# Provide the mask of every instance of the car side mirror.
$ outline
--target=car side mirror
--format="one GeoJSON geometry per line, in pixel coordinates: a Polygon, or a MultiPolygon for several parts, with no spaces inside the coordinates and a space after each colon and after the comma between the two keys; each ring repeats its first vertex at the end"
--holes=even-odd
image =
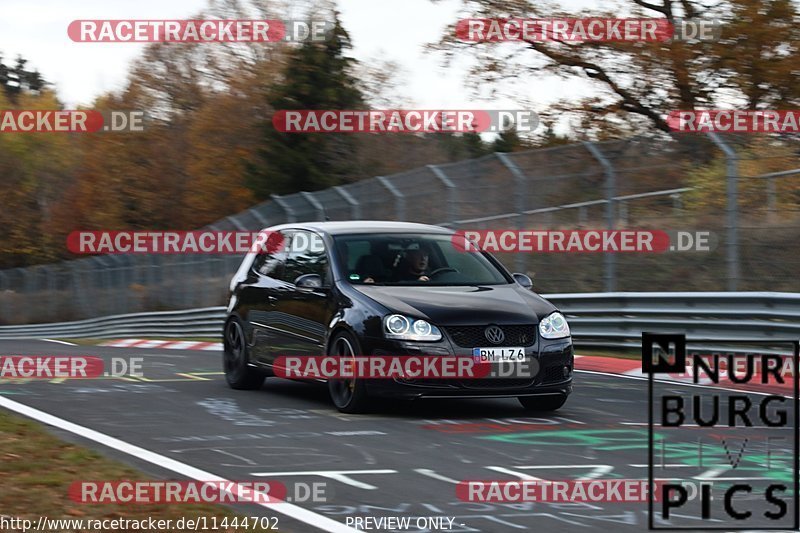
{"type": "Polygon", "coordinates": [[[294,282],[294,285],[299,288],[313,289],[317,289],[322,287],[322,279],[320,275],[316,274],[307,274],[297,277],[294,282]]]}
{"type": "Polygon", "coordinates": [[[531,278],[525,274],[519,273],[513,273],[512,275],[515,281],[521,286],[527,289],[532,290],[533,286],[533,282],[531,278]]]}

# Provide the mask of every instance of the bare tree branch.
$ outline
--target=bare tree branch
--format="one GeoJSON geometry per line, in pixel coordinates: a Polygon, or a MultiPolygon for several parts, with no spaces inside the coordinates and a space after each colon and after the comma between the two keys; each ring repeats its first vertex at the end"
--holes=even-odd
{"type": "Polygon", "coordinates": [[[647,9],[653,10],[663,14],[667,17],[670,10],[669,5],[670,0],[664,0],[664,4],[660,6],[655,4],[650,3],[644,0],[631,0],[636,4],[647,9]]]}
{"type": "Polygon", "coordinates": [[[671,131],[670,127],[658,112],[646,106],[629,91],[622,87],[613,80],[603,68],[596,64],[555,51],[539,43],[527,42],[531,48],[561,65],[571,66],[581,68],[589,78],[601,81],[613,92],[621,98],[623,107],[628,111],[650,118],[658,129],[667,132],[671,131]]]}
{"type": "Polygon", "coordinates": [[[685,18],[690,19],[694,18],[697,14],[695,8],[689,0],[679,0],[683,8],[685,18]]]}

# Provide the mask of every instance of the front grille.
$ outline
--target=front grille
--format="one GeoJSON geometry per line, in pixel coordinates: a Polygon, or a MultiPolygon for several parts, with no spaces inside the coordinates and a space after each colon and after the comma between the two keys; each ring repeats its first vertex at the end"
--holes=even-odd
{"type": "Polygon", "coordinates": [[[484,347],[516,347],[521,346],[525,347],[534,345],[536,340],[536,325],[509,325],[499,326],[503,331],[505,337],[504,341],[499,344],[493,344],[485,337],[485,331],[488,326],[452,326],[444,328],[452,339],[458,346],[467,348],[484,347]]]}
{"type": "Polygon", "coordinates": [[[532,384],[533,380],[529,378],[485,378],[483,379],[473,379],[461,381],[461,387],[469,389],[497,389],[520,388],[526,387],[532,384]]]}

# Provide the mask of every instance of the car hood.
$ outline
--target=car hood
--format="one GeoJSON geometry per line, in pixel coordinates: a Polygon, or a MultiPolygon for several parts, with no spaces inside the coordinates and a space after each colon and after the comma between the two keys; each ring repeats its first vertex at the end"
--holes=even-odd
{"type": "Polygon", "coordinates": [[[504,324],[527,324],[538,323],[540,319],[556,310],[552,303],[534,293],[516,284],[496,286],[449,286],[409,287],[360,285],[353,287],[364,295],[395,312],[426,319],[437,325],[483,325],[491,323],[504,324]]]}

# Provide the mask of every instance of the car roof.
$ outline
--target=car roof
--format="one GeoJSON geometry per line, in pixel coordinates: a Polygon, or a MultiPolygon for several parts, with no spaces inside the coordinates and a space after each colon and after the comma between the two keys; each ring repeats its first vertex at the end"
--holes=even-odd
{"type": "Polygon", "coordinates": [[[382,233],[415,233],[448,234],[455,233],[452,229],[434,225],[406,222],[371,220],[360,220],[358,221],[342,221],[308,222],[283,224],[264,229],[275,231],[285,229],[304,229],[332,235],[382,233]]]}

